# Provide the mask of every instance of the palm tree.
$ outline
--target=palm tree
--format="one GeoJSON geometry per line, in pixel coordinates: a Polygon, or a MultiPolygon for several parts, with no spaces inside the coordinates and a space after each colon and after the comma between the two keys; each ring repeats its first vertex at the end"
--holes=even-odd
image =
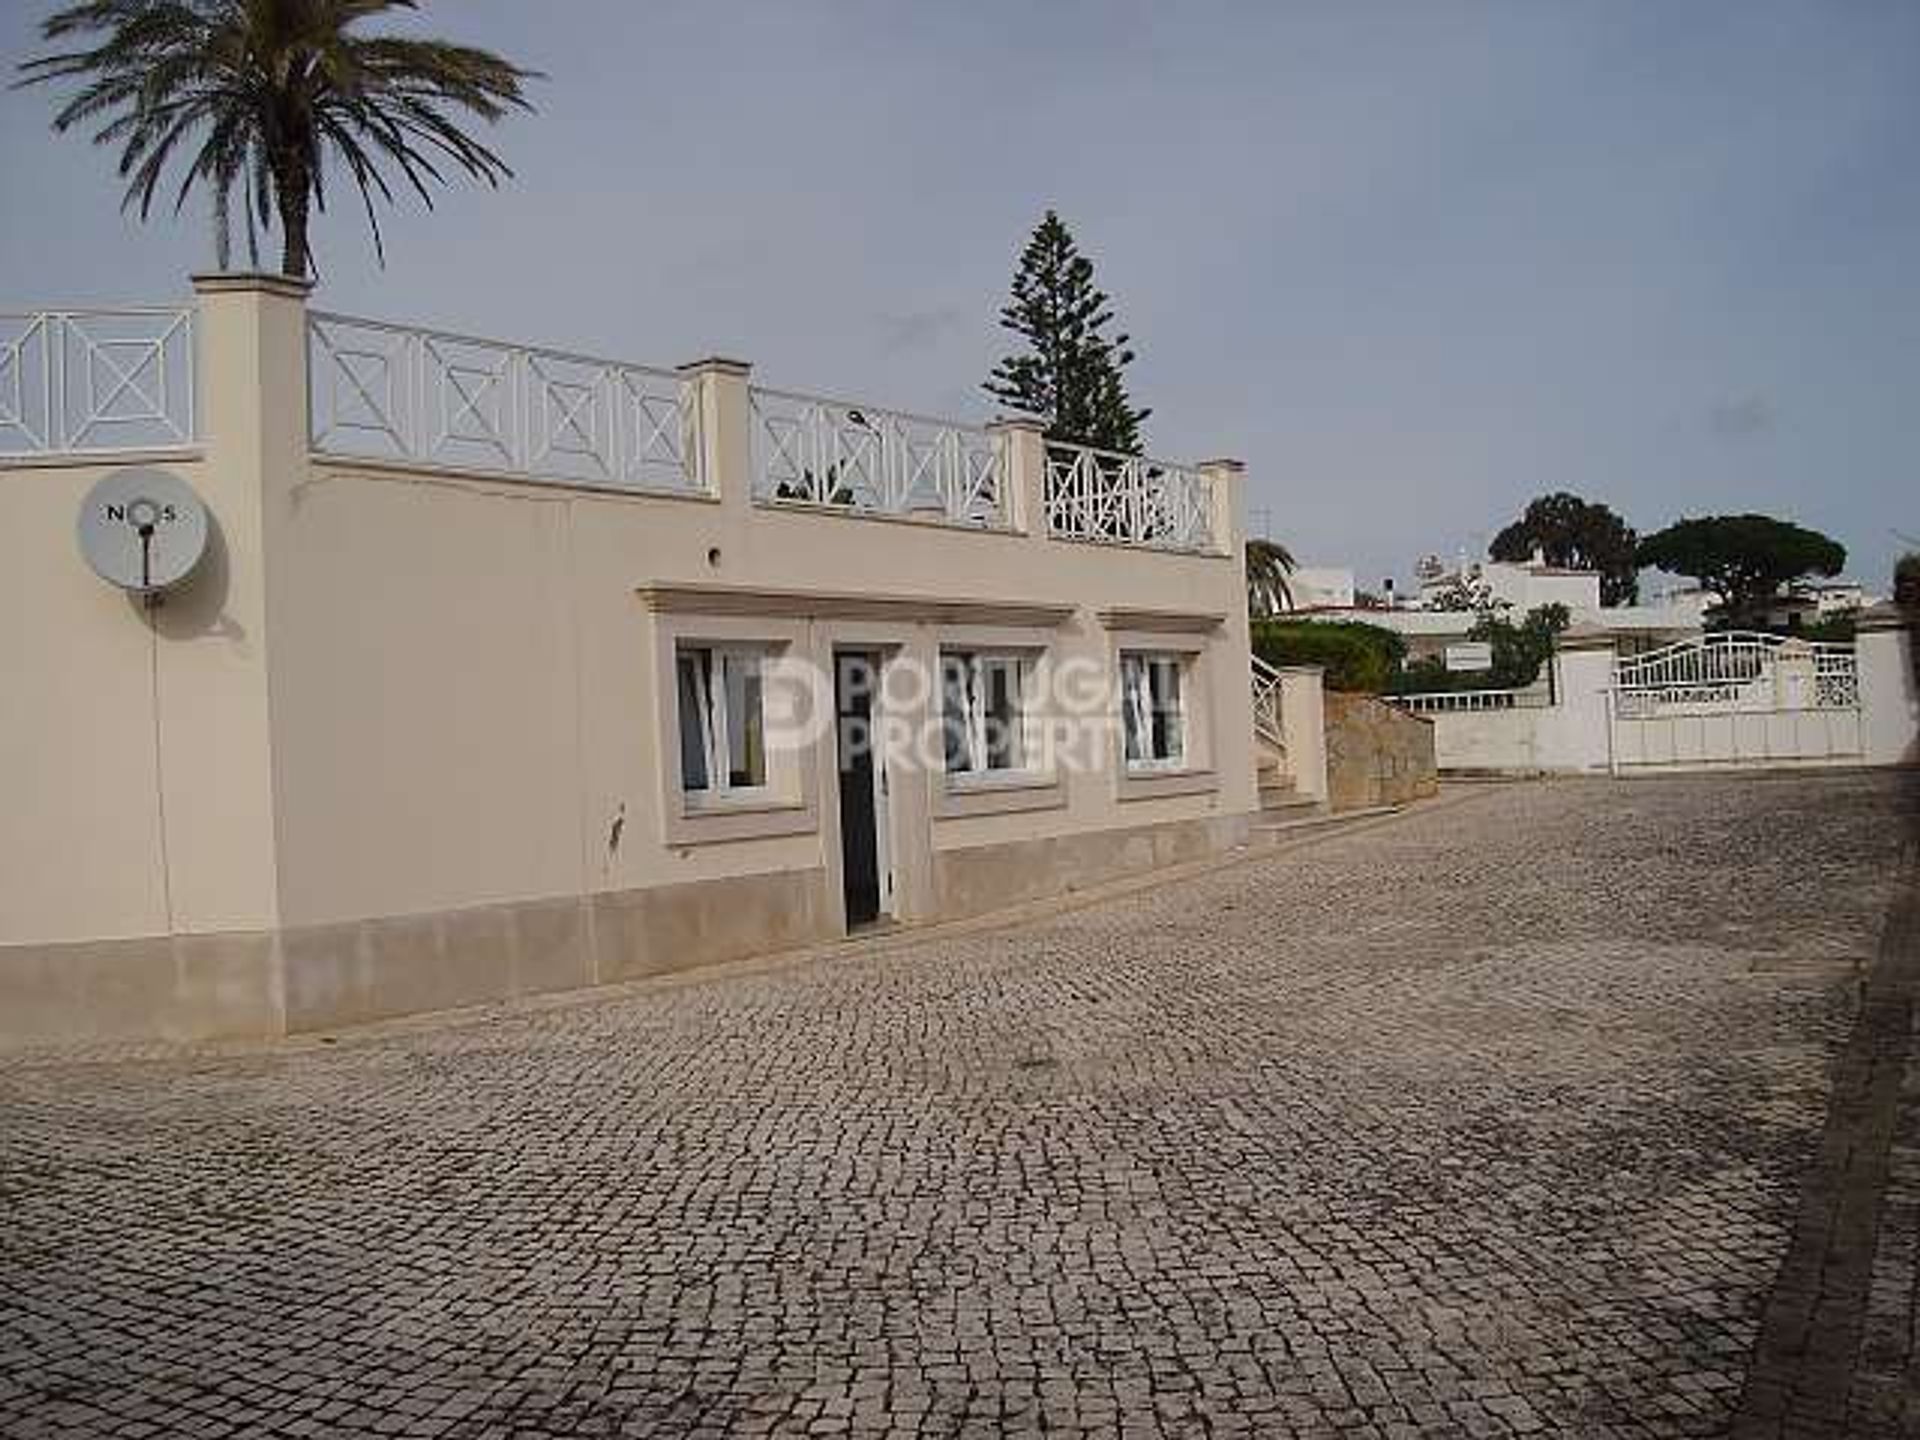
{"type": "Polygon", "coordinates": [[[1264,538],[1248,538],[1245,544],[1245,571],[1249,611],[1255,618],[1269,618],[1291,608],[1292,597],[1288,578],[1296,567],[1295,559],[1283,544],[1264,538]]]}
{"type": "Polygon", "coordinates": [[[119,174],[129,182],[122,205],[146,218],[171,159],[192,151],[173,201],[176,214],[196,187],[211,190],[219,261],[227,264],[231,196],[240,191],[250,253],[257,260],[257,225],[280,221],[283,274],[303,279],[309,274],[308,213],[326,208],[326,165],[343,165],[362,197],[377,251],[384,258],[374,201],[395,198],[381,166],[389,165],[432,207],[429,183],[444,184],[450,167],[495,186],[512,172],[493,151],[461,131],[453,113],[463,111],[493,123],[513,108],[530,109],[521,84],[537,76],[485,51],[440,41],[358,32],[360,23],[383,12],[415,10],[415,0],[93,0],[59,9],[40,28],[46,42],[98,36],[98,44],[51,53],[22,64],[20,85],[75,79],[83,86],[55,115],[55,131],[95,124],[94,143],[120,146],[119,174]]]}

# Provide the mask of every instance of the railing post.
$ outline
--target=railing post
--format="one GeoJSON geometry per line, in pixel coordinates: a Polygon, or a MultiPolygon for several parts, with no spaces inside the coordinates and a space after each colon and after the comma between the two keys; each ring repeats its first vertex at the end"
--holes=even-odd
{"type": "Polygon", "coordinates": [[[1244,461],[1231,458],[1218,458],[1200,462],[1196,468],[1208,483],[1208,499],[1211,506],[1210,528],[1216,553],[1242,558],[1244,547],[1243,496],[1246,468],[1244,461]]]}
{"type": "Polygon", "coordinates": [[[1001,448],[1007,522],[1012,531],[1042,540],[1047,538],[1046,500],[1047,464],[1044,422],[1033,416],[1011,415],[996,419],[986,428],[1001,448]]]}
{"type": "Polygon", "coordinates": [[[1329,788],[1323,667],[1315,666],[1280,667],[1283,725],[1287,738],[1287,763],[1298,794],[1325,805],[1329,800],[1329,788]]]}
{"type": "Polygon", "coordinates": [[[752,504],[755,485],[749,362],[720,357],[709,357],[678,367],[678,371],[695,389],[694,403],[698,420],[698,442],[701,486],[729,508],[748,509],[752,504]]]}

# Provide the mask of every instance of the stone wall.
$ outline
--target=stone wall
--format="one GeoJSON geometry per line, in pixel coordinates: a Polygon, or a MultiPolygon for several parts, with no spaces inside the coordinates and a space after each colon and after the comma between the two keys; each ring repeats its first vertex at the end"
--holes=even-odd
{"type": "Polygon", "coordinates": [[[1335,812],[1404,803],[1438,793],[1434,729],[1430,721],[1404,712],[1373,697],[1329,692],[1325,697],[1325,731],[1330,807],[1335,812]]]}

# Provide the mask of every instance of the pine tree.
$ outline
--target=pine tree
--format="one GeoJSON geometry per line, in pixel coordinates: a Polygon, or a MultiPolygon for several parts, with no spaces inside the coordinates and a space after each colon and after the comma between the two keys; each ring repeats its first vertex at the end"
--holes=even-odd
{"type": "Polygon", "coordinates": [[[986,392],[997,401],[1048,421],[1048,439],[1132,454],[1141,453],[1140,425],[1151,412],[1131,406],[1122,372],[1136,358],[1126,334],[1107,335],[1114,318],[1109,297],[1093,283],[1093,263],[1080,253],[1069,231],[1053,210],[1048,211],[1025,246],[1001,320],[1002,327],[1024,338],[1027,350],[1000,360],[986,383],[986,392]]]}

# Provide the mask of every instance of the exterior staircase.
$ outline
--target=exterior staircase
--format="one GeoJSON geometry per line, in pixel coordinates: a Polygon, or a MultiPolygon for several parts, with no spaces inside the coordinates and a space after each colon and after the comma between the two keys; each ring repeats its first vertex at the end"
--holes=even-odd
{"type": "Polygon", "coordinates": [[[1324,803],[1298,790],[1289,761],[1282,699],[1283,675],[1256,656],[1251,657],[1255,764],[1259,814],[1254,823],[1256,831],[1272,831],[1324,814],[1324,803]]]}
{"type": "Polygon", "coordinates": [[[1256,825],[1307,817],[1320,812],[1321,804],[1314,797],[1300,793],[1281,756],[1276,756],[1257,746],[1256,773],[1260,817],[1256,825]]]}

